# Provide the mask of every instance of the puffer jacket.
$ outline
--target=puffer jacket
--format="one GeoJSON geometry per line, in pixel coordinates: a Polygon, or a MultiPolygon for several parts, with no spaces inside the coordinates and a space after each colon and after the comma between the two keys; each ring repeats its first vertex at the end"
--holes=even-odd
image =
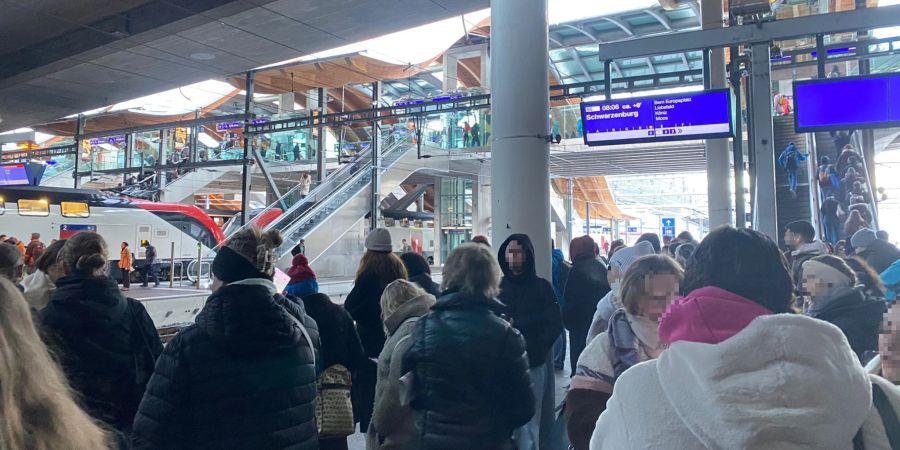
{"type": "Polygon", "coordinates": [[[49,302],[40,314],[40,327],[49,349],[60,364],[72,387],[79,395],[83,407],[93,417],[127,434],[130,428],[154,364],[163,349],[155,327],[145,308],[138,301],[125,298],[120,291],[116,281],[108,277],[88,278],[66,276],[57,280],[49,302]]]}
{"type": "Polygon", "coordinates": [[[344,306],[356,323],[358,333],[368,357],[377,358],[383,347],[386,338],[381,317],[380,298],[387,284],[373,274],[363,274],[358,279],[345,299],[344,306]]]}
{"type": "Polygon", "coordinates": [[[501,292],[498,298],[506,307],[504,311],[512,320],[512,325],[523,334],[526,344],[530,367],[536,367],[545,363],[552,347],[562,331],[562,321],[560,309],[556,301],[556,294],[550,282],[537,276],[535,266],[535,254],[530,238],[523,234],[513,234],[499,248],[499,263],[504,275],[501,285],[501,292]],[[525,257],[523,271],[518,274],[513,274],[506,259],[506,249],[512,240],[518,241],[524,249],[525,257]]]}
{"type": "Polygon", "coordinates": [[[884,301],[867,297],[863,292],[864,288],[860,286],[855,288],[840,288],[824,298],[819,299],[807,310],[807,315],[833,324],[842,330],[854,352],[862,359],[865,352],[878,350],[878,335],[883,315],[886,311],[886,305],[884,301]]]}
{"type": "Polygon", "coordinates": [[[586,345],[587,337],[598,302],[611,290],[607,278],[607,270],[603,263],[591,255],[574,260],[565,289],[562,310],[563,323],[569,331],[570,353],[571,365],[573,373],[580,355],[586,345]]]}
{"type": "Polygon", "coordinates": [[[250,279],[228,284],[212,294],[194,324],[179,333],[166,347],[156,366],[135,420],[132,444],[134,449],[318,449],[318,441],[314,407],[316,395],[316,365],[319,336],[316,324],[299,305],[276,293],[275,285],[268,280],[250,279]],[[311,349],[298,323],[305,327],[314,345],[311,349]]]}
{"type": "Polygon", "coordinates": [[[374,407],[372,418],[367,434],[368,450],[416,450],[415,416],[412,409],[407,405],[403,405],[401,399],[402,384],[400,380],[402,376],[402,357],[413,342],[409,337],[415,328],[419,318],[428,313],[435,300],[432,295],[426,294],[415,298],[404,304],[385,319],[385,326],[388,336],[385,346],[379,357],[374,407]]]}
{"type": "Polygon", "coordinates": [[[412,344],[403,357],[401,372],[413,377],[409,403],[415,411],[418,436],[416,448],[423,450],[437,449],[494,450],[505,448],[509,443],[513,430],[527,423],[534,414],[535,408],[524,341],[521,334],[494,313],[504,307],[494,299],[476,297],[448,291],[438,300],[431,313],[419,319],[411,338],[412,344]]]}

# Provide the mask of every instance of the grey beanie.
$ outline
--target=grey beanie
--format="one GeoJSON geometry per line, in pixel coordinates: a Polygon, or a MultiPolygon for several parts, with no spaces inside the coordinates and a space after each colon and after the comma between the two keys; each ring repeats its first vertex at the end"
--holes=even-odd
{"type": "Polygon", "coordinates": [[[624,274],[632,263],[644,256],[655,254],[655,250],[650,242],[642,241],[631,247],[622,248],[615,253],[610,260],[610,265],[619,269],[620,272],[624,274]]]}
{"type": "Polygon", "coordinates": [[[877,239],[876,233],[872,229],[865,228],[858,231],[852,236],[851,241],[851,245],[855,248],[866,248],[872,245],[877,239]]]}
{"type": "Polygon", "coordinates": [[[391,236],[388,230],[381,228],[377,228],[369,233],[365,240],[365,248],[371,251],[388,253],[393,251],[391,236]]]}

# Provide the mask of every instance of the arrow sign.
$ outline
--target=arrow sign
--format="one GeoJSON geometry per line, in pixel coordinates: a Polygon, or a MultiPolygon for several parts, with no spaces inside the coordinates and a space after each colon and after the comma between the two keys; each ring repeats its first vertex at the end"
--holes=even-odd
{"type": "Polygon", "coordinates": [[[673,218],[661,218],[661,221],[662,227],[675,227],[675,219],[673,218]]]}

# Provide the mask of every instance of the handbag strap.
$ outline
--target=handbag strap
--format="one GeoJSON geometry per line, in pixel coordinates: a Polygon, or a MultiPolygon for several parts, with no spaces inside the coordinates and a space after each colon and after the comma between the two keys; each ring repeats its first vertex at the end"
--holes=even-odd
{"type": "Polygon", "coordinates": [[[900,423],[897,414],[883,390],[878,384],[873,383],[873,402],[881,418],[891,448],[900,448],[900,423]]]}
{"type": "Polygon", "coordinates": [[[300,320],[291,314],[287,313],[299,328],[301,332],[308,344],[310,348],[315,355],[315,348],[312,340],[307,329],[300,320]]]}

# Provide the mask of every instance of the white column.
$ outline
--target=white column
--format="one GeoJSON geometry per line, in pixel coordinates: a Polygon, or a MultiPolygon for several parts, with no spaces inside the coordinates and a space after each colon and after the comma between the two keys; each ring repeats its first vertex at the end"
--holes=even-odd
{"type": "Polygon", "coordinates": [[[753,143],[752,148],[755,154],[755,173],[753,213],[753,228],[767,235],[776,242],[780,242],[780,233],[777,226],[776,189],[775,182],[775,156],[772,115],[772,103],[769,43],[758,43],[751,46],[751,96],[749,100],[753,143]]]}
{"type": "Polygon", "coordinates": [[[492,127],[493,133],[492,158],[492,241],[497,248],[512,233],[528,234],[535,244],[537,274],[549,280],[551,276],[549,172],[549,144],[543,136],[549,128],[549,111],[547,63],[548,59],[548,33],[547,0],[493,0],[491,4],[491,44],[492,127]]]}
{"type": "MultiPolygon", "coordinates": [[[[708,195],[708,211],[711,229],[724,224],[734,224],[732,209],[731,182],[731,169],[728,139],[707,139],[706,144],[708,195]]],[[[723,28],[724,24],[723,13],[723,0],[701,0],[701,20],[703,29],[723,28]]],[[[710,88],[717,89],[726,87],[726,78],[724,48],[717,48],[710,52],[710,88]]]]}
{"type": "Polygon", "coordinates": [[[443,88],[444,92],[450,92],[457,89],[458,85],[458,61],[457,56],[446,53],[443,58],[444,65],[443,74],[443,88]]]}

